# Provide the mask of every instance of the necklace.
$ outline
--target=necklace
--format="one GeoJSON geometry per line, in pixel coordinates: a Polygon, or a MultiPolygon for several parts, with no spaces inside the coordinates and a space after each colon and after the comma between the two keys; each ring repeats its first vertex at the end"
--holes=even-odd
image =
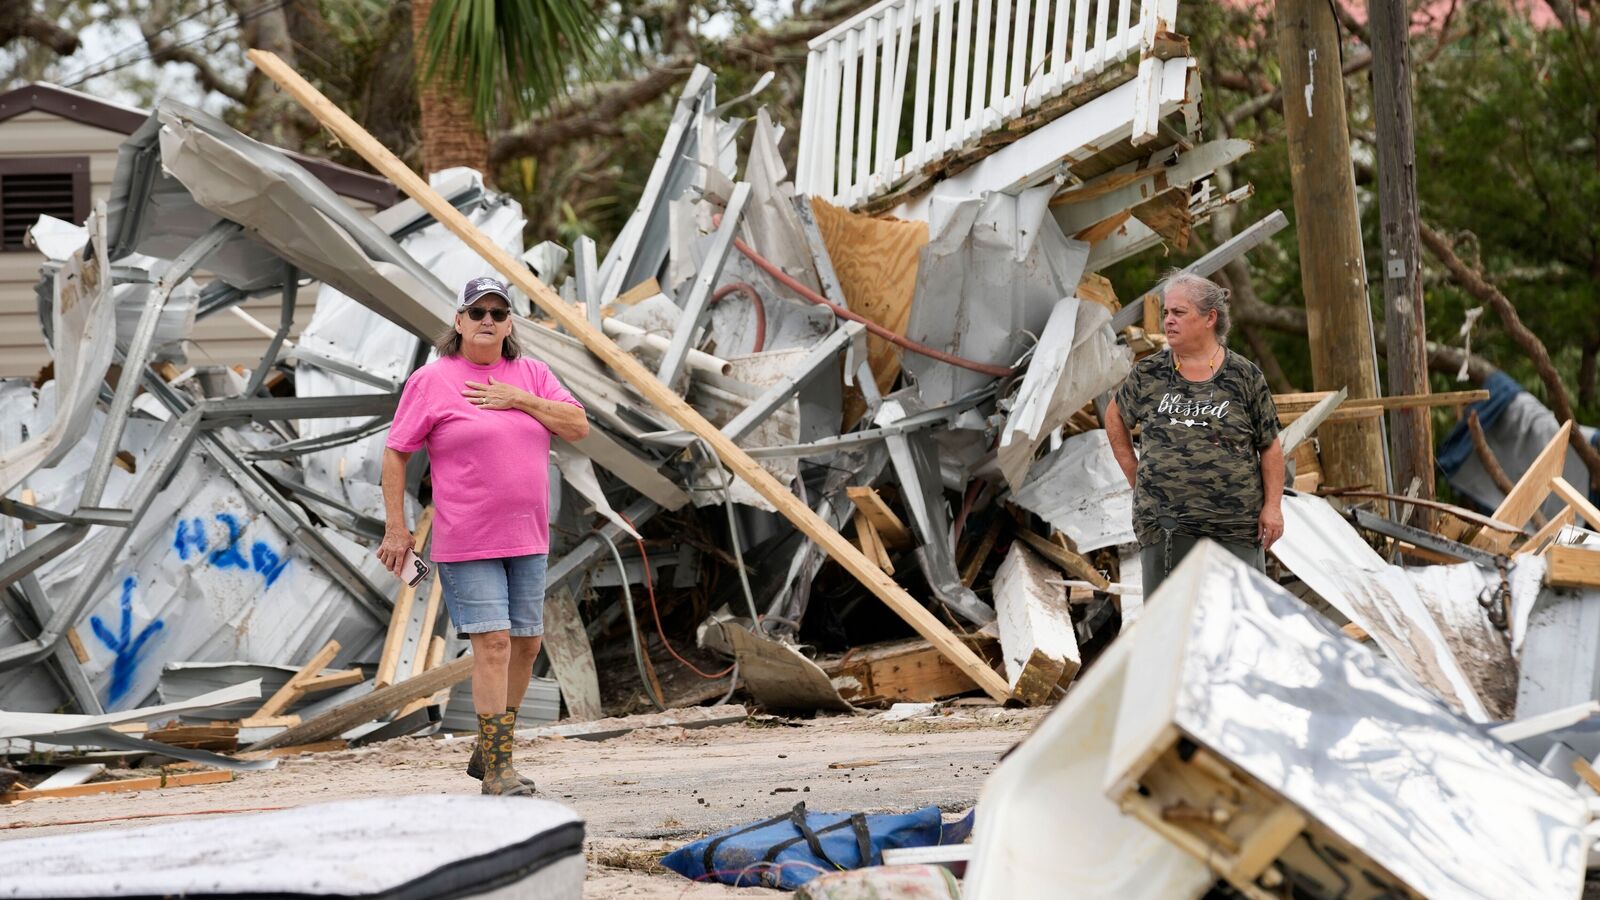
{"type": "MultiPolygon", "coordinates": [[[[1216,360],[1222,350],[1220,343],[1206,364],[1206,369],[1213,369],[1216,360]]],[[[1182,363],[1181,356],[1175,351],[1173,356],[1176,369],[1181,373],[1182,369],[1182,363]]]]}

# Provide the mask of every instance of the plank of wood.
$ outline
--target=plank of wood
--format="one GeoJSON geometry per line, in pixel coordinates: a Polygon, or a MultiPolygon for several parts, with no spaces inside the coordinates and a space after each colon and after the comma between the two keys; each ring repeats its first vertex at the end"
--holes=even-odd
{"type": "Polygon", "coordinates": [[[1545,581],[1549,586],[1564,588],[1600,588],[1600,549],[1569,545],[1555,545],[1544,554],[1547,564],[1545,581]]]}
{"type": "Polygon", "coordinates": [[[962,584],[967,587],[972,587],[984,564],[990,555],[1003,527],[1003,517],[995,516],[973,552],[961,574],[962,584]]]}
{"type": "Polygon", "coordinates": [[[1109,312],[1114,313],[1121,309],[1121,304],[1117,298],[1113,284],[1109,279],[1097,273],[1084,273],[1075,289],[1075,294],[1081,299],[1103,305],[1109,312]]]}
{"type": "MultiPolygon", "coordinates": [[[[31,506],[37,506],[37,496],[34,490],[30,488],[24,488],[20,491],[18,499],[22,503],[31,506]]],[[[24,531],[33,530],[36,528],[36,523],[28,520],[23,520],[22,525],[24,531]]],[[[80,659],[80,663],[88,660],[80,659]]]]}
{"type": "Polygon", "coordinates": [[[452,686],[470,677],[474,658],[469,654],[413,678],[375,690],[301,724],[250,746],[251,751],[326,740],[402,707],[414,700],[452,686]]]}
{"type": "Polygon", "coordinates": [[[252,716],[241,719],[238,723],[239,729],[276,727],[288,728],[300,724],[301,716],[297,714],[292,715],[264,716],[252,716]]]}
{"type": "Polygon", "coordinates": [[[1122,210],[1095,224],[1081,230],[1074,235],[1074,239],[1094,243],[1109,237],[1121,228],[1132,216],[1131,210],[1122,210]]]}
{"type": "Polygon", "coordinates": [[[1558,475],[1551,480],[1551,490],[1567,503],[1569,508],[1573,510],[1584,519],[1588,527],[1592,530],[1600,529],[1600,510],[1590,501],[1585,493],[1558,475]]]}
{"type": "Polygon", "coordinates": [[[1581,757],[1576,757],[1571,762],[1571,768],[1591,789],[1600,792],[1600,775],[1588,761],[1581,757]]]}
{"type": "MultiPolygon", "coordinates": [[[[1340,407],[1345,410],[1352,409],[1389,410],[1393,409],[1450,406],[1462,406],[1488,399],[1490,393],[1484,389],[1463,391],[1348,399],[1340,407]]],[[[1274,402],[1281,416],[1286,411],[1301,413],[1307,411],[1334,392],[1330,391],[1273,394],[1274,402]]]]}
{"type": "Polygon", "coordinates": [[[349,669],[327,672],[307,679],[300,683],[304,693],[308,693],[351,686],[361,683],[365,678],[363,670],[358,667],[349,669]]]}
{"type": "Polygon", "coordinates": [[[1552,518],[1532,536],[1527,539],[1512,555],[1518,555],[1541,552],[1566,526],[1572,524],[1576,516],[1576,511],[1568,504],[1562,511],[1552,518]]]}
{"type": "MultiPolygon", "coordinates": [[[[433,580],[424,610],[419,632],[419,643],[430,643],[436,632],[438,616],[442,602],[442,577],[436,574],[433,580]]],[[[430,666],[426,653],[418,652],[413,660],[412,675],[419,674],[430,666]]]]}
{"type": "Polygon", "coordinates": [[[869,519],[886,546],[902,549],[910,547],[913,541],[910,531],[904,523],[888,506],[873,487],[847,487],[847,494],[858,510],[869,519]]]}
{"type": "Polygon", "coordinates": [[[68,628],[65,633],[66,640],[75,657],[80,664],[84,664],[90,662],[90,657],[87,650],[75,628],[68,628]]]}
{"type": "Polygon", "coordinates": [[[1040,536],[1024,528],[1018,530],[1017,535],[1033,549],[1062,569],[1094,585],[1097,590],[1103,590],[1109,586],[1109,580],[1095,569],[1084,556],[1059,546],[1040,536]]]}
{"type": "Polygon", "coordinates": [[[881,536],[869,518],[858,508],[854,515],[857,538],[862,553],[870,559],[874,559],[886,574],[894,575],[894,567],[885,547],[881,536]]]}
{"type": "MultiPolygon", "coordinates": [[[[446,649],[445,639],[439,635],[432,635],[425,653],[418,655],[422,668],[416,674],[438,667],[442,663],[446,649]]],[[[421,709],[446,702],[448,695],[446,691],[439,691],[431,696],[419,698],[402,708],[393,719],[397,721],[421,709]]]]}
{"type": "MultiPolygon", "coordinates": [[[[1551,490],[1551,480],[1561,475],[1564,466],[1572,423],[1568,420],[1553,436],[1496,509],[1493,518],[1519,527],[1527,522],[1537,508],[1541,506],[1551,490]]],[[[1486,530],[1479,533],[1471,542],[1472,546],[1498,553],[1505,553],[1510,547],[1512,536],[1486,530]]]]}
{"type": "MultiPolygon", "coordinates": [[[[525,264],[500,248],[428,184],[275,54],[251,49],[248,57],[258,68],[311,113],[343,143],[398,186],[506,278],[675,423],[706,441],[726,465],[920,634],[949,655],[990,695],[999,701],[1009,696],[1009,686],[929,611],[753,459],[631,355],[619,347],[534,276],[525,264]]],[[[886,247],[864,259],[871,271],[900,271],[907,290],[914,290],[914,276],[903,278],[911,244],[919,250],[927,238],[923,223],[907,223],[906,228],[918,231],[921,236],[906,239],[900,253],[888,253],[886,247]]]]}
{"type": "MultiPolygon", "coordinates": [[[[409,584],[403,586],[395,601],[379,662],[373,681],[375,689],[393,684],[397,680],[400,655],[406,641],[416,595],[416,587],[409,584]]],[[[428,506],[421,514],[414,536],[413,551],[419,555],[423,552],[434,516],[434,507],[428,506]]],[[[434,575],[435,584],[439,581],[439,574],[434,575]]]]}
{"type": "Polygon", "coordinates": [[[310,661],[297,672],[254,713],[253,717],[263,717],[280,715],[305,693],[305,683],[319,675],[338,653],[341,648],[337,640],[329,640],[313,657],[310,661]]]}
{"type": "Polygon", "coordinates": [[[13,791],[0,795],[0,804],[8,804],[43,798],[68,798],[110,793],[141,791],[175,787],[203,785],[233,781],[233,773],[229,771],[204,772],[135,778],[87,784],[37,791],[33,790],[13,791]]]}
{"type": "MultiPolygon", "coordinates": [[[[904,334],[909,320],[921,250],[929,243],[927,224],[920,222],[905,222],[860,215],[832,205],[819,198],[810,199],[816,223],[849,309],[897,334],[904,334]]],[[[881,393],[889,391],[901,368],[901,348],[876,336],[868,336],[868,363],[881,393]]],[[[851,421],[847,408],[846,421],[851,421]]]]}
{"type": "Polygon", "coordinates": [[[231,722],[199,725],[172,725],[146,734],[146,739],[176,747],[222,751],[230,751],[236,748],[239,726],[231,722]]]}
{"type": "Polygon", "coordinates": [[[1348,623],[1341,628],[1344,634],[1354,640],[1361,642],[1365,642],[1370,640],[1370,635],[1358,626],[1353,623],[1348,623]]]}
{"type": "Polygon", "coordinates": [[[342,750],[348,748],[348,742],[341,739],[334,740],[242,752],[235,754],[235,758],[246,760],[256,760],[287,757],[291,756],[342,750]]]}
{"type": "Polygon", "coordinates": [[[570,718],[577,720],[591,720],[603,717],[597,671],[592,646],[570,587],[564,583],[558,585],[547,594],[545,606],[545,651],[548,655],[570,718]]]}

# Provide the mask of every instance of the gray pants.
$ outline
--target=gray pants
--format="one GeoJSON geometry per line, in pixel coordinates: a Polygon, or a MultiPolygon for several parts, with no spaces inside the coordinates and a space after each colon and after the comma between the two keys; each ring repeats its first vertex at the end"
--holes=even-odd
{"type": "MultiPolygon", "coordinates": [[[[1140,553],[1143,581],[1142,586],[1146,603],[1170,573],[1197,544],[1202,537],[1179,533],[1168,533],[1154,544],[1142,547],[1140,553]]],[[[1253,544],[1217,541],[1223,548],[1258,571],[1265,572],[1265,552],[1261,546],[1253,544]]]]}

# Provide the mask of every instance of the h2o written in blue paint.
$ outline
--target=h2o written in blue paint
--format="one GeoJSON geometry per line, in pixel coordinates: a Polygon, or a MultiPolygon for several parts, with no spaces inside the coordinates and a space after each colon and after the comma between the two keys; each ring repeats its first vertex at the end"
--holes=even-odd
{"type": "Polygon", "coordinates": [[[125,697],[131,686],[141,652],[149,639],[164,629],[164,621],[154,618],[142,628],[136,636],[133,632],[132,613],[132,595],[137,580],[130,576],[123,580],[120,602],[120,621],[118,631],[114,633],[98,615],[91,616],[90,621],[92,632],[114,655],[107,700],[109,705],[114,705],[125,697]]]}
{"type": "Polygon", "coordinates": [[[249,558],[245,556],[240,540],[243,527],[235,515],[228,513],[217,513],[213,518],[227,528],[228,536],[225,544],[207,553],[209,545],[202,519],[197,517],[178,521],[173,544],[181,559],[187,561],[194,555],[206,554],[205,561],[218,569],[236,568],[247,571],[253,570],[261,574],[267,587],[271,587],[290,561],[262,541],[256,541],[249,547],[249,558]]]}

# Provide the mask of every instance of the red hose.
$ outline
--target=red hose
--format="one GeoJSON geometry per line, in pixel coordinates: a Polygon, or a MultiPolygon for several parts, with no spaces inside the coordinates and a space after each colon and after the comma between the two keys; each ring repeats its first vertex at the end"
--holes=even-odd
{"type": "MultiPolygon", "coordinates": [[[[756,266],[809,302],[829,308],[835,316],[863,324],[871,334],[912,352],[952,365],[998,378],[1009,377],[1017,373],[1016,369],[983,363],[957,356],[906,338],[844,307],[827,300],[790,276],[736,237],[733,245],[756,266]]],[[[715,223],[720,224],[720,215],[712,217],[715,223]]]]}
{"type": "Polygon", "coordinates": [[[752,303],[756,322],[756,334],[752,353],[761,353],[764,348],[766,329],[766,317],[763,303],[759,294],[749,283],[737,282],[724,285],[716,290],[710,298],[709,305],[715,305],[728,295],[736,291],[744,293],[752,303]]]}

